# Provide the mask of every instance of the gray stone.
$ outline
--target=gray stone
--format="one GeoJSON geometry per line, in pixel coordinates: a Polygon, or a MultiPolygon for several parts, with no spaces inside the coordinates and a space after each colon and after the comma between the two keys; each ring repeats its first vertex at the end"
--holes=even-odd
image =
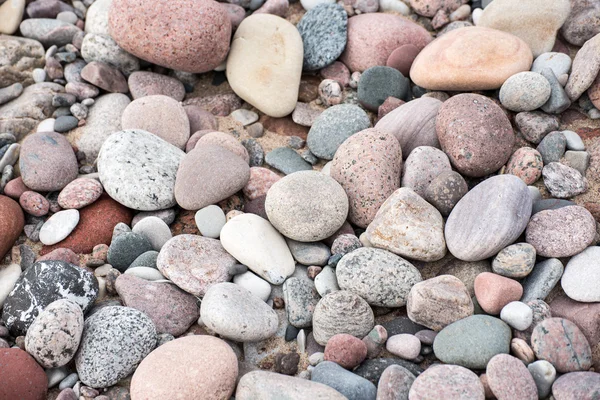
{"type": "Polygon", "coordinates": [[[468,192],[468,186],[462,175],[455,171],[445,171],[436,176],[425,189],[424,198],[435,207],[437,208],[444,217],[448,216],[461,198],[468,192]]]}
{"type": "Polygon", "coordinates": [[[553,196],[559,198],[570,198],[586,192],[588,188],[587,180],[583,177],[581,173],[575,169],[557,162],[552,162],[549,164],[545,165],[542,171],[542,175],[544,179],[544,184],[552,195],[553,196]]]}
{"type": "Polygon", "coordinates": [[[548,80],[538,73],[526,71],[515,74],[508,78],[503,84],[499,93],[499,99],[503,106],[508,109],[515,112],[531,111],[539,108],[547,102],[551,94],[551,86],[548,80]]]}
{"type": "Polygon", "coordinates": [[[378,400],[408,400],[409,391],[415,379],[415,376],[405,368],[398,365],[391,365],[382,374],[378,383],[378,387],[377,396],[378,400]]]}
{"type": "Polygon", "coordinates": [[[140,69],[140,64],[138,59],[121,48],[117,44],[111,37],[107,35],[88,33],[84,38],[82,45],[81,52],[83,59],[88,63],[95,61],[106,63],[120,70],[126,76],[140,69]]]}
{"type": "MultiPolygon", "coordinates": [[[[43,68],[45,64],[44,57],[45,53],[42,44],[35,40],[14,36],[4,35],[0,35],[0,48],[4,49],[0,55],[0,87],[6,87],[16,83],[20,83],[25,86],[29,85],[33,83],[33,70],[37,68],[43,68]]],[[[6,130],[0,129],[1,132],[6,130]]]]}
{"type": "Polygon", "coordinates": [[[127,307],[109,306],[101,309],[86,319],[80,347],[75,357],[75,363],[78,375],[83,384],[96,388],[104,388],[113,385],[133,372],[139,363],[155,348],[157,337],[156,328],[148,316],[140,311],[127,307]]]}
{"type": "Polygon", "coordinates": [[[558,114],[566,110],[572,104],[564,89],[550,68],[545,68],[541,71],[541,75],[549,82],[551,89],[551,95],[545,104],[541,107],[542,111],[549,113],[558,114]]]}
{"type": "Polygon", "coordinates": [[[18,82],[4,88],[0,88],[0,106],[16,98],[22,94],[23,90],[23,85],[18,82]]]}
{"type": "Polygon", "coordinates": [[[322,270],[315,278],[315,286],[320,296],[324,297],[328,294],[340,290],[337,280],[336,273],[334,269],[329,266],[325,266],[322,270]]]}
{"type": "Polygon", "coordinates": [[[322,3],[306,12],[298,24],[297,28],[302,38],[304,47],[304,60],[303,69],[309,71],[321,69],[333,63],[341,54],[345,48],[347,40],[347,21],[348,17],[346,12],[342,6],[337,4],[322,3]]]}
{"type": "Polygon", "coordinates": [[[108,263],[121,272],[123,272],[135,261],[137,257],[144,253],[153,249],[151,242],[144,236],[140,234],[132,232],[128,232],[120,235],[112,241],[108,251],[107,258],[108,263]]]}
{"type": "Polygon", "coordinates": [[[249,166],[252,167],[258,166],[259,167],[263,165],[265,158],[264,150],[259,142],[253,138],[245,139],[241,142],[245,149],[247,150],[249,158],[249,166]]]}
{"type": "Polygon", "coordinates": [[[548,397],[551,393],[552,389],[552,385],[556,378],[556,370],[553,365],[549,362],[545,360],[538,360],[528,365],[527,367],[533,378],[537,388],[538,392],[538,396],[540,399],[544,399],[548,397]]]}
{"type": "Polygon", "coordinates": [[[179,165],[185,155],[183,151],[152,134],[141,130],[127,130],[114,133],[104,142],[98,156],[97,166],[101,181],[105,190],[113,199],[130,208],[145,211],[153,211],[173,207],[176,203],[174,194],[175,180],[179,165]]]}
{"type": "Polygon", "coordinates": [[[292,326],[299,328],[306,328],[312,326],[313,313],[320,298],[313,282],[309,280],[301,279],[294,277],[290,277],[283,283],[283,290],[286,314],[289,322],[292,326]]]}
{"type": "Polygon", "coordinates": [[[397,365],[406,369],[411,373],[416,376],[422,373],[423,369],[418,365],[409,361],[397,358],[376,358],[364,361],[360,366],[356,368],[353,372],[358,375],[366,379],[374,384],[378,383],[383,372],[391,365],[397,365]]]}
{"type": "Polygon", "coordinates": [[[218,238],[222,229],[226,222],[226,218],[222,209],[216,205],[210,205],[197,211],[194,218],[196,224],[202,236],[210,238],[218,238]]]}
{"type": "Polygon", "coordinates": [[[64,76],[67,82],[72,83],[82,83],[86,82],[81,77],[81,70],[88,64],[84,60],[80,59],[76,59],[75,61],[67,64],[64,68],[64,76]]]}
{"type": "Polygon", "coordinates": [[[442,174],[448,174],[452,172],[452,168],[448,156],[442,150],[429,146],[419,146],[412,151],[404,163],[401,184],[402,187],[407,187],[412,189],[419,195],[424,198],[426,191],[432,182],[438,176],[442,174]]]}
{"type": "Polygon", "coordinates": [[[585,145],[582,140],[580,136],[575,132],[568,130],[564,130],[566,131],[562,131],[562,132],[566,139],[566,145],[568,150],[581,151],[585,150],[585,145]]]}
{"type": "Polygon", "coordinates": [[[536,258],[536,252],[534,247],[527,243],[516,243],[505,248],[497,254],[492,263],[492,269],[494,273],[511,278],[521,278],[526,276],[531,272],[534,267],[536,258]]]}
{"type": "Polygon", "coordinates": [[[312,170],[312,165],[303,160],[299,154],[290,148],[286,147],[281,147],[273,150],[266,154],[265,161],[268,165],[281,172],[287,175],[297,171],[312,170]]]}
{"type": "Polygon", "coordinates": [[[600,278],[600,247],[592,245],[570,259],[561,278],[561,286],[567,296],[576,301],[588,303],[600,302],[600,288],[597,283],[600,278]]]}
{"type": "Polygon", "coordinates": [[[366,108],[372,111],[376,112],[378,109],[388,97],[393,97],[399,99],[404,99],[409,91],[410,87],[408,79],[403,76],[397,69],[385,66],[374,66],[364,71],[361,76],[358,86],[358,101],[366,108]]]}
{"type": "Polygon", "coordinates": [[[113,0],[96,0],[89,7],[85,16],[85,32],[89,33],[109,35],[108,22],[109,14],[109,10],[113,0]]]}
{"type": "Polygon", "coordinates": [[[411,287],[422,280],[420,273],[412,264],[400,257],[385,250],[373,248],[359,248],[343,256],[337,265],[336,270],[337,281],[341,289],[353,292],[365,299],[371,305],[385,307],[400,307],[405,305],[411,287]]]}
{"type": "Polygon", "coordinates": [[[286,241],[294,259],[299,263],[308,266],[322,266],[326,265],[331,254],[330,249],[323,242],[301,242],[290,239],[286,239],[286,241]]]}
{"type": "Polygon", "coordinates": [[[499,319],[486,315],[473,315],[449,325],[437,334],[433,347],[435,355],[441,361],[448,364],[454,364],[473,369],[485,369],[488,362],[492,357],[498,354],[509,354],[511,335],[511,330],[509,326],[499,319]]]}
{"type": "Polygon", "coordinates": [[[374,384],[363,378],[347,370],[335,363],[330,361],[323,361],[315,367],[311,374],[311,381],[324,384],[333,388],[348,398],[348,400],[375,400],[377,395],[377,390],[374,384]]]}
{"type": "Polygon", "coordinates": [[[572,201],[568,200],[558,199],[548,198],[550,199],[541,199],[534,202],[532,209],[532,216],[541,211],[548,210],[554,210],[565,207],[570,206],[577,205],[572,201]]]}
{"type": "Polygon", "coordinates": [[[540,55],[535,59],[530,70],[541,74],[543,70],[547,68],[551,69],[555,76],[560,76],[564,74],[568,74],[571,67],[572,61],[569,55],[563,53],[557,52],[548,52],[540,55]]]}
{"type": "Polygon", "coordinates": [[[78,119],[72,116],[61,116],[56,119],[54,126],[54,131],[60,133],[65,133],[77,127],[78,123],[79,123],[78,119]]]}
{"type": "Polygon", "coordinates": [[[39,18],[31,18],[23,21],[20,25],[20,32],[24,37],[36,40],[42,43],[45,47],[49,47],[53,45],[59,46],[63,46],[72,42],[74,35],[81,31],[79,28],[66,22],[55,19],[39,18]]]}
{"type": "Polygon", "coordinates": [[[342,104],[333,106],[325,110],[314,122],[308,134],[307,141],[307,145],[313,154],[322,159],[331,160],[339,147],[347,138],[356,133],[370,127],[370,120],[366,112],[356,105],[346,104],[342,104]]]}
{"type": "Polygon", "coordinates": [[[540,142],[547,133],[558,130],[559,122],[557,118],[542,112],[534,111],[530,112],[524,112],[518,113],[515,117],[515,122],[519,130],[525,139],[536,144],[540,142]]]}
{"type": "Polygon", "coordinates": [[[566,149],[566,139],[562,132],[558,131],[553,131],[555,132],[551,132],[545,136],[537,147],[537,151],[541,154],[544,165],[546,165],[552,162],[558,162],[563,155],[566,149]]]}
{"type": "Polygon", "coordinates": [[[523,289],[523,294],[521,298],[522,303],[537,299],[544,300],[559,281],[563,273],[564,269],[563,265],[559,259],[552,258],[547,260],[537,263],[532,271],[522,283],[523,289]]]}
{"type": "Polygon", "coordinates": [[[172,238],[172,234],[169,227],[161,218],[150,216],[140,221],[132,228],[132,232],[142,235],[151,243],[152,247],[155,251],[159,251],[168,240],[172,238]]]}
{"type": "Polygon", "coordinates": [[[154,216],[159,218],[164,221],[167,225],[171,225],[174,221],[177,215],[177,211],[173,208],[161,210],[155,211],[148,211],[140,212],[135,215],[132,220],[131,225],[133,227],[139,222],[143,219],[147,217],[154,216]]]}
{"type": "Polygon", "coordinates": [[[590,158],[591,158],[589,153],[585,151],[577,151],[567,150],[564,155],[564,163],[571,167],[575,169],[583,176],[585,176],[588,167],[590,162],[590,158]]]}
{"type": "Polygon", "coordinates": [[[157,269],[156,261],[159,253],[153,250],[149,250],[141,254],[131,263],[127,269],[132,269],[138,267],[147,267],[157,269]]]}

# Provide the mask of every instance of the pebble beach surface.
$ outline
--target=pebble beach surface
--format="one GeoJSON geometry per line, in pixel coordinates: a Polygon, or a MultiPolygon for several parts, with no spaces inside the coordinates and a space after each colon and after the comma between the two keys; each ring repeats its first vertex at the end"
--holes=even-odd
{"type": "Polygon", "coordinates": [[[600,400],[600,166],[600,0],[0,0],[0,400],[305,400],[600,400]]]}

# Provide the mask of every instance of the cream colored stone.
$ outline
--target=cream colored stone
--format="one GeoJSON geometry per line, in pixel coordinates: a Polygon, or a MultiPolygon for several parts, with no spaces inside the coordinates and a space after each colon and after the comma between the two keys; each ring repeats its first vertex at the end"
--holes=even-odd
{"type": "Polygon", "coordinates": [[[1,5],[0,6],[0,33],[7,34],[11,35],[16,32],[22,20],[26,2],[25,0],[8,0],[1,5]]]}
{"type": "Polygon", "coordinates": [[[294,25],[284,19],[277,16],[266,14],[257,14],[244,19],[238,28],[233,38],[227,64],[226,72],[229,83],[236,94],[249,103],[267,115],[274,117],[282,117],[292,113],[296,105],[298,94],[303,62],[303,45],[301,37],[294,25]]]}

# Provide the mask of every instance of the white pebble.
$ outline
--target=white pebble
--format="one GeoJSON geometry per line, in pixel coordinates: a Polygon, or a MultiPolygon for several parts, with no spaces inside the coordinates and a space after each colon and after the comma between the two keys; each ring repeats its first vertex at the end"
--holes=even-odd
{"type": "Polygon", "coordinates": [[[564,130],[566,131],[562,131],[562,132],[566,139],[566,145],[568,150],[580,151],[584,151],[585,149],[585,145],[582,140],[580,136],[575,132],[568,130],[564,130]]]}
{"type": "Polygon", "coordinates": [[[306,350],[306,334],[304,329],[301,329],[298,334],[296,339],[297,341],[297,349],[298,353],[303,354],[306,350]]]}
{"type": "Polygon", "coordinates": [[[522,302],[518,301],[513,301],[504,306],[500,314],[500,318],[510,326],[517,330],[522,331],[530,327],[532,323],[533,317],[533,313],[531,308],[526,304],[522,302]]]}
{"type": "Polygon", "coordinates": [[[195,222],[202,236],[210,238],[219,238],[221,230],[226,222],[226,217],[222,209],[215,205],[210,205],[197,211],[195,215],[195,222]]]}
{"type": "Polygon", "coordinates": [[[400,0],[380,0],[379,7],[380,11],[385,12],[396,12],[406,16],[410,15],[410,9],[405,3],[400,0]]]}
{"type": "Polygon", "coordinates": [[[472,15],[472,19],[475,26],[478,26],[479,24],[480,19],[483,12],[484,11],[480,8],[477,8],[473,10],[472,15]]]}
{"type": "Polygon", "coordinates": [[[165,278],[160,272],[160,271],[154,268],[146,267],[134,267],[132,268],[128,268],[125,272],[125,274],[136,276],[136,277],[150,281],[164,280],[165,278]]]}
{"type": "Polygon", "coordinates": [[[35,68],[32,72],[32,75],[34,82],[39,83],[44,82],[46,78],[46,73],[44,69],[39,68],[35,68]]]}
{"type": "Polygon", "coordinates": [[[149,216],[141,220],[133,227],[132,231],[146,237],[150,242],[154,250],[159,251],[168,240],[172,238],[172,234],[168,225],[160,218],[153,216],[149,216]]]}
{"type": "Polygon", "coordinates": [[[47,376],[48,382],[48,388],[51,388],[57,385],[65,378],[69,375],[69,369],[65,366],[61,366],[63,367],[45,369],[45,372],[47,376]]]}
{"type": "Polygon", "coordinates": [[[250,110],[242,109],[234,110],[230,115],[233,119],[240,123],[244,126],[250,125],[258,121],[258,114],[250,110]]]}
{"type": "Polygon", "coordinates": [[[243,287],[248,290],[252,293],[266,302],[268,300],[271,293],[271,286],[268,282],[248,270],[247,272],[237,275],[233,279],[234,283],[243,287]]]}
{"type": "Polygon", "coordinates": [[[40,242],[46,245],[53,245],[65,239],[73,230],[77,225],[79,221],[79,211],[75,209],[66,210],[60,211],[51,216],[43,225],[40,231],[39,236],[40,242]]]}
{"type": "Polygon", "coordinates": [[[321,171],[324,175],[330,176],[330,172],[332,163],[332,161],[328,161],[323,167],[321,171]]]}
{"type": "Polygon", "coordinates": [[[7,297],[14,287],[21,273],[21,267],[17,264],[11,264],[4,267],[0,267],[0,309],[1,309],[7,297]]]}
{"type": "Polygon", "coordinates": [[[421,349],[421,343],[419,339],[415,336],[410,334],[400,334],[389,337],[386,343],[386,349],[391,353],[403,359],[412,360],[418,357],[420,353],[421,349]]]}
{"type": "Polygon", "coordinates": [[[315,366],[317,365],[324,360],[324,353],[322,352],[316,352],[309,356],[308,360],[310,365],[315,366]]]}
{"type": "Polygon", "coordinates": [[[37,127],[36,132],[54,132],[54,128],[55,120],[54,118],[49,118],[44,120],[43,120],[39,123],[37,127]]]}
{"type": "Polygon", "coordinates": [[[75,25],[78,19],[77,15],[74,13],[70,11],[64,11],[59,13],[56,17],[56,19],[70,24],[75,25]]]}
{"type": "Polygon", "coordinates": [[[337,280],[336,274],[334,270],[330,267],[326,266],[314,279],[316,289],[320,296],[323,297],[328,294],[340,290],[337,280]]]}

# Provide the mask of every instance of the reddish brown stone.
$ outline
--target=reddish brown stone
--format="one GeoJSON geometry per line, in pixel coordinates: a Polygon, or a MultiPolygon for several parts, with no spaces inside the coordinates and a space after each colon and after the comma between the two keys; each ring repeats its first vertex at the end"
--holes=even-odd
{"type": "Polygon", "coordinates": [[[404,104],[405,104],[405,101],[398,99],[394,97],[388,97],[381,105],[378,109],[378,119],[380,119],[390,112],[404,104]]]}
{"type": "Polygon", "coordinates": [[[242,104],[242,100],[236,95],[232,93],[224,94],[192,98],[187,100],[182,104],[185,106],[192,105],[196,105],[216,116],[227,116],[234,110],[241,108],[242,104]]]}
{"type": "Polygon", "coordinates": [[[215,131],[218,127],[218,122],[215,116],[209,112],[197,105],[191,104],[183,107],[186,113],[190,124],[190,133],[192,134],[199,131],[206,130],[215,131]]]}
{"type": "Polygon", "coordinates": [[[107,64],[96,61],[92,61],[85,66],[81,71],[81,77],[94,85],[109,92],[118,93],[127,93],[129,90],[127,82],[122,73],[117,69],[107,64]]]}
{"type": "Polygon", "coordinates": [[[23,193],[32,190],[25,185],[21,177],[18,177],[8,182],[4,189],[4,194],[14,199],[18,200],[23,193]]]}
{"type": "Polygon", "coordinates": [[[173,223],[170,227],[172,232],[174,236],[182,234],[189,234],[200,235],[199,231],[194,219],[196,211],[181,210],[173,223]]]}
{"type": "Polygon", "coordinates": [[[0,195],[0,260],[11,248],[20,235],[24,227],[24,215],[18,203],[8,197],[0,195]]]}
{"type": "Polygon", "coordinates": [[[488,272],[483,272],[476,277],[474,284],[475,295],[480,306],[487,314],[498,315],[504,306],[510,302],[520,300],[523,293],[523,288],[520,283],[515,280],[492,273],[488,272]]]}
{"type": "Polygon", "coordinates": [[[288,136],[297,136],[306,141],[309,129],[309,128],[297,124],[292,120],[291,116],[286,117],[282,118],[275,118],[265,115],[260,119],[260,120],[265,130],[273,132],[279,135],[288,136]]]}
{"type": "Polygon", "coordinates": [[[244,208],[244,212],[258,215],[263,218],[269,220],[265,210],[265,205],[266,195],[255,198],[245,203],[244,208]]]}
{"type": "Polygon", "coordinates": [[[396,49],[391,53],[386,62],[386,66],[394,68],[401,72],[405,77],[409,77],[410,68],[414,60],[421,50],[415,46],[411,44],[406,44],[396,49]]]}
{"type": "Polygon", "coordinates": [[[44,255],[39,257],[36,261],[51,260],[56,260],[63,261],[79,266],[79,256],[70,249],[66,248],[58,248],[44,255]]]}
{"type": "Polygon", "coordinates": [[[0,399],[39,400],[45,400],[47,393],[47,378],[41,366],[28,354],[24,351],[19,349],[11,348],[9,349],[0,349],[0,399]]]}
{"type": "Polygon", "coordinates": [[[581,330],[588,340],[589,344],[593,347],[600,343],[600,303],[585,303],[574,301],[565,295],[561,295],[553,300],[550,305],[552,316],[566,319],[576,324],[581,330]]]}
{"type": "Polygon", "coordinates": [[[320,71],[321,76],[325,79],[331,79],[336,81],[343,87],[348,86],[350,81],[350,70],[342,63],[337,61],[332,64],[324,68],[320,71]]]}
{"type": "Polygon", "coordinates": [[[50,208],[50,204],[46,198],[40,194],[36,192],[32,191],[26,191],[21,195],[19,199],[19,203],[25,212],[31,215],[39,217],[47,214],[50,208]]]}
{"type": "Polygon", "coordinates": [[[318,98],[318,88],[321,81],[317,76],[311,75],[302,76],[299,88],[298,101],[308,103],[318,98]]]}
{"type": "Polygon", "coordinates": [[[328,361],[332,361],[347,369],[352,369],[361,363],[367,357],[367,346],[363,341],[351,335],[342,333],[332,336],[327,343],[324,354],[324,360],[328,361]]]}
{"type": "Polygon", "coordinates": [[[109,245],[111,241],[114,226],[120,222],[130,225],[132,218],[132,211],[113,200],[108,195],[104,194],[94,203],[80,210],[80,217],[79,224],[66,239],[52,246],[44,246],[39,254],[46,254],[58,248],[68,248],[72,250],[76,253],[90,253],[95,245],[102,243],[109,245]]]}

